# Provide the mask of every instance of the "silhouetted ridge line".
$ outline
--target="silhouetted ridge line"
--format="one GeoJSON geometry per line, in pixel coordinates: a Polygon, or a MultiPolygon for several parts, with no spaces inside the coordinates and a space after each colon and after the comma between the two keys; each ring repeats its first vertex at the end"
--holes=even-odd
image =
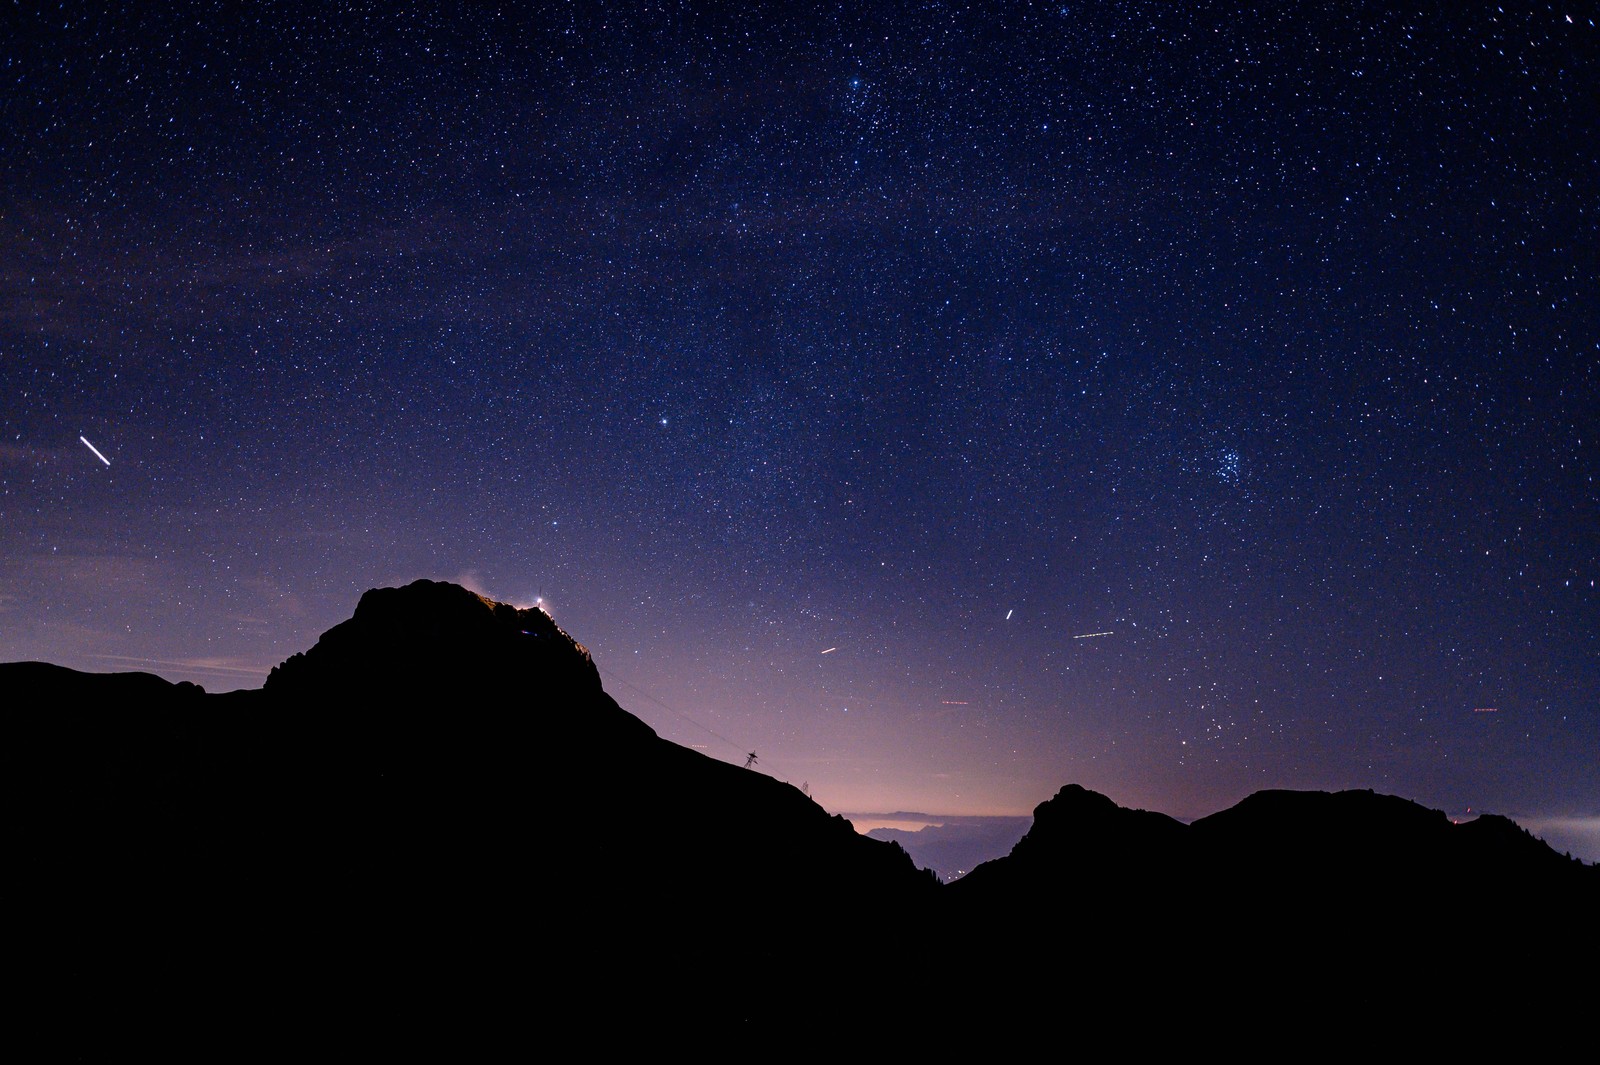
{"type": "Polygon", "coordinates": [[[391,1055],[472,1055],[627,1028],[652,1038],[718,1017],[796,1049],[858,1045],[868,1018],[925,1016],[929,1003],[960,1003],[937,1017],[957,1034],[1058,1035],[1062,1025],[1140,1033],[1145,1044],[1178,1050],[1218,1017],[1268,1018],[1303,1030],[1437,1036],[1467,973],[1515,972],[1518,994],[1559,1016],[1586,1016],[1588,984],[1567,974],[1596,948],[1597,868],[1563,858],[1502,817],[1460,825],[1411,801],[1365,792],[1263,792],[1188,825],[1069,784],[1035,810],[1032,826],[1009,853],[943,889],[897,845],[865,838],[789,784],[665,741],[607,695],[590,654],[540,610],[519,610],[447,584],[424,581],[363,594],[353,615],[273,670],[262,689],[214,695],[147,674],[85,674],[41,663],[0,664],[1,756],[17,831],[7,897],[17,928],[15,1016],[68,1058],[160,1045],[166,1057],[342,1044],[391,1055]]]}
{"type": "Polygon", "coordinates": [[[273,669],[262,689],[217,695],[145,674],[90,675],[39,664],[0,666],[7,725],[6,766],[28,842],[18,859],[47,939],[30,960],[28,1013],[61,1035],[55,1045],[91,1057],[96,1033],[116,1033],[119,1047],[181,1036],[202,1044],[231,1032],[276,1033],[293,1045],[329,1025],[389,1049],[492,1049],[505,1037],[526,1038],[528,1002],[538,1003],[540,1026],[592,1031],[624,1012],[639,1023],[713,1011],[762,1027],[821,1006],[832,965],[858,966],[902,936],[859,941],[854,930],[862,912],[919,913],[937,886],[895,845],[865,838],[793,787],[665,741],[608,696],[588,652],[541,610],[519,610],[446,583],[421,582],[364,593],[352,616],[273,669]]]}

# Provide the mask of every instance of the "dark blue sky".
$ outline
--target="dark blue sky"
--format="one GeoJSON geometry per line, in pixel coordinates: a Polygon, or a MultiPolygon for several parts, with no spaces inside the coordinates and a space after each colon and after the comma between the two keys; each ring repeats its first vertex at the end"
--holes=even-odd
{"type": "Polygon", "coordinates": [[[1373,787],[1449,810],[1494,809],[1600,859],[1600,638],[1597,627],[1600,364],[1600,30],[1585,6],[1306,4],[441,5],[137,4],[117,10],[21,3],[0,14],[0,658],[152,671],[219,690],[258,684],[267,669],[349,614],[362,589],[429,575],[524,604],[543,594],[559,622],[592,649],[614,695],[668,737],[738,761],[747,750],[834,810],[1020,814],[1072,781],[1132,804],[1195,817],[1264,787],[1373,787]]]}

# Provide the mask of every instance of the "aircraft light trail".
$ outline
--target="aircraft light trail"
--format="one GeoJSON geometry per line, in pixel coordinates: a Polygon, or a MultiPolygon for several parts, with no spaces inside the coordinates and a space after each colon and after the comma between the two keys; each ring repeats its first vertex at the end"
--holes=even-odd
{"type": "Polygon", "coordinates": [[[1113,631],[1106,631],[1077,635],[1071,638],[1076,639],[1081,639],[1106,636],[1114,634],[1113,631]]]}
{"type": "Polygon", "coordinates": [[[110,460],[81,434],[79,440],[84,443],[108,468],[111,465],[110,460]]]}

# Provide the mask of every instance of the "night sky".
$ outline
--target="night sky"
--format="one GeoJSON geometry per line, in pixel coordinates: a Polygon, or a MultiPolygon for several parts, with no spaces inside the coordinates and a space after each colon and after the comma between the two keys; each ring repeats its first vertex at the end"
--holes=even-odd
{"type": "Polygon", "coordinates": [[[1017,3],[423,5],[21,4],[0,11],[0,660],[42,659],[93,671],[143,669],[222,691],[248,686],[352,612],[362,590],[431,576],[526,606],[538,599],[595,656],[609,691],[664,736],[793,782],[835,813],[1025,814],[1069,781],[1184,818],[1216,811],[1261,788],[1374,788],[1454,813],[1503,812],[1583,858],[1600,859],[1600,26],[1585,4],[1017,3]]]}

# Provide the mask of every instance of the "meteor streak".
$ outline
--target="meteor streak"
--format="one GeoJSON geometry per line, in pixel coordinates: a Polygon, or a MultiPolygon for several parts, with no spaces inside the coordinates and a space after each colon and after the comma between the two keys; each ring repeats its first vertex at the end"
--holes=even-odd
{"type": "Polygon", "coordinates": [[[1012,610],[1008,610],[1005,620],[1010,620],[1011,617],[1014,611],[1012,610]]]}
{"type": "Polygon", "coordinates": [[[1113,631],[1105,631],[1079,635],[1072,637],[1074,639],[1081,639],[1106,636],[1114,634],[1113,631]]]}
{"type": "Polygon", "coordinates": [[[84,443],[108,468],[111,465],[110,460],[82,435],[80,435],[80,441],[84,443]]]}
{"type": "Polygon", "coordinates": [[[826,654],[831,653],[837,650],[837,647],[831,647],[819,653],[826,654]]]}

